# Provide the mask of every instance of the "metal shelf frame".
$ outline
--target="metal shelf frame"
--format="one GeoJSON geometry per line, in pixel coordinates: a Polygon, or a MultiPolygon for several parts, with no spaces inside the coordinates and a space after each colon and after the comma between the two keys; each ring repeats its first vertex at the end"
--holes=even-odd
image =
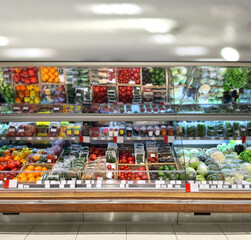
{"type": "Polygon", "coordinates": [[[195,114],[197,113],[191,114],[160,114],[162,113],[154,114],[104,114],[100,113],[96,114],[97,113],[91,114],[55,114],[52,113],[48,114],[0,114],[0,122],[18,122],[25,121],[23,122],[36,121],[73,121],[77,122],[80,121],[84,121],[88,122],[89,121],[93,122],[106,121],[167,121],[251,121],[251,114],[195,114]]]}

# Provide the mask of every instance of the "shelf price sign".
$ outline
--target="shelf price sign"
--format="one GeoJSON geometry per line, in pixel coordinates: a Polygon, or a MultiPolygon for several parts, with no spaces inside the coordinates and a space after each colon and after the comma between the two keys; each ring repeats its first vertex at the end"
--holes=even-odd
{"type": "Polygon", "coordinates": [[[174,141],[174,136],[165,136],[164,138],[164,142],[167,143],[173,143],[174,141]]]}

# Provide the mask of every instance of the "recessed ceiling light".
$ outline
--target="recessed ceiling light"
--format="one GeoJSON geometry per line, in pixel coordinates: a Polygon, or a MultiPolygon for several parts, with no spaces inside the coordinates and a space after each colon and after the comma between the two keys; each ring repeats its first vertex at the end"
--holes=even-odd
{"type": "Polygon", "coordinates": [[[174,35],[169,34],[166,34],[162,35],[155,35],[151,36],[152,41],[159,44],[169,44],[174,43],[176,39],[174,35]]]}
{"type": "Polygon", "coordinates": [[[238,61],[240,57],[239,52],[235,49],[230,47],[226,47],[222,49],[221,52],[222,57],[227,61],[238,61]]]}
{"type": "Polygon", "coordinates": [[[194,46],[192,47],[178,47],[174,49],[175,54],[181,56],[201,56],[206,55],[209,51],[206,47],[194,46]]]}
{"type": "Polygon", "coordinates": [[[4,51],[4,55],[7,57],[14,58],[42,58],[51,57],[55,56],[55,50],[51,49],[30,48],[29,48],[15,48],[11,49],[7,49],[4,51]]]}
{"type": "Polygon", "coordinates": [[[7,37],[1,36],[0,37],[0,46],[7,46],[9,43],[9,39],[7,37]]]}
{"type": "Polygon", "coordinates": [[[142,13],[142,8],[136,4],[132,3],[123,3],[119,4],[93,4],[90,6],[90,10],[94,13],[96,14],[109,15],[137,15],[142,13]]]}

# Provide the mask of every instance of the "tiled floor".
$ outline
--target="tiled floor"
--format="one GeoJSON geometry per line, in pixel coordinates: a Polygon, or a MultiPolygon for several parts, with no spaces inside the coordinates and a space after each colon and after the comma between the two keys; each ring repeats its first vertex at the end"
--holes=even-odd
{"type": "Polygon", "coordinates": [[[199,239],[208,240],[251,240],[251,224],[192,224],[188,225],[144,224],[99,224],[91,223],[93,224],[84,223],[86,224],[74,223],[58,223],[36,224],[7,224],[0,224],[0,240],[100,240],[137,240],[191,240],[195,240],[199,239]]]}

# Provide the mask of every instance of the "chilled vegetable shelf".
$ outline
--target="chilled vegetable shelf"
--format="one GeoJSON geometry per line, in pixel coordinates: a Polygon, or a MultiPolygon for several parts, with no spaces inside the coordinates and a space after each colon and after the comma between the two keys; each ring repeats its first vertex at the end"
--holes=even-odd
{"type": "Polygon", "coordinates": [[[197,212],[251,212],[251,151],[249,146],[251,139],[251,63],[218,62],[91,62],[0,62],[0,212],[40,212],[121,211],[160,211],[197,212]]]}

